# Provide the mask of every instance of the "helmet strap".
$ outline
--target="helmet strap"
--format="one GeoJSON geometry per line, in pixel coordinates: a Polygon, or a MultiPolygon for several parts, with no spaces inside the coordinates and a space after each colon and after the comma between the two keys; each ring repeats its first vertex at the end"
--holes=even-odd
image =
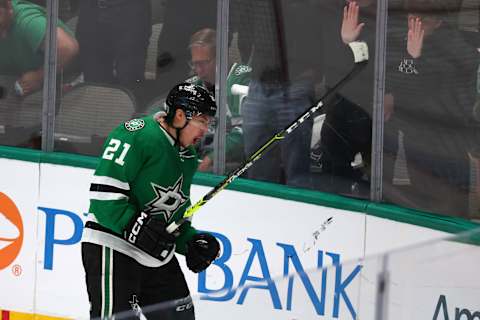
{"type": "Polygon", "coordinates": [[[174,146],[180,146],[179,139],[180,141],[180,134],[182,129],[178,128],[174,128],[176,129],[176,136],[174,146]]]}
{"type": "Polygon", "coordinates": [[[180,145],[179,141],[181,132],[188,124],[189,120],[187,118],[185,124],[181,127],[177,127],[173,126],[173,122],[172,120],[171,126],[176,129],[175,146],[180,146],[180,145]]]}
{"type": "Polygon", "coordinates": [[[175,129],[175,135],[174,137],[171,133],[170,136],[173,138],[174,142],[174,146],[180,146],[179,140],[180,138],[181,131],[188,125],[189,119],[186,118],[186,120],[185,124],[180,127],[176,127],[174,124],[174,117],[168,115],[163,117],[163,122],[171,128],[175,129]]]}

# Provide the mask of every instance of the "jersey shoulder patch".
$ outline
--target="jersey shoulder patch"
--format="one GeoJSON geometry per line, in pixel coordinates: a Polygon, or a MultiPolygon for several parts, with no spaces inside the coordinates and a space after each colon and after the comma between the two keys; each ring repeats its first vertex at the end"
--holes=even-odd
{"type": "Polygon", "coordinates": [[[243,74],[252,72],[252,68],[250,66],[246,65],[239,64],[235,67],[234,72],[234,74],[238,76],[243,74]]]}
{"type": "Polygon", "coordinates": [[[145,125],[145,121],[142,119],[131,119],[133,120],[126,121],[124,124],[125,129],[132,132],[135,131],[142,129],[145,125]]]}

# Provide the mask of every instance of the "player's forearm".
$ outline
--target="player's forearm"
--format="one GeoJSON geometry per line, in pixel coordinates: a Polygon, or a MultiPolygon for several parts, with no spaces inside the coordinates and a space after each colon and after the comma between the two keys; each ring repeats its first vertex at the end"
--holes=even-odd
{"type": "Polygon", "coordinates": [[[176,242],[176,252],[180,254],[185,255],[185,253],[186,243],[193,238],[193,237],[197,232],[197,231],[192,225],[191,227],[191,222],[185,222],[180,228],[180,235],[177,237],[176,242]]]}

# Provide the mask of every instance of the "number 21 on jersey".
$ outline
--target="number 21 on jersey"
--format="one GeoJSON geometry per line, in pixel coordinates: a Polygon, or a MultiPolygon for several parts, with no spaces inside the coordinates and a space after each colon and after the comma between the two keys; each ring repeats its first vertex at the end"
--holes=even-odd
{"type": "Polygon", "coordinates": [[[131,146],[130,144],[126,143],[122,143],[120,140],[112,138],[109,142],[108,146],[106,147],[104,152],[102,156],[102,158],[108,160],[113,160],[115,156],[115,158],[114,162],[122,166],[125,164],[124,160],[131,146]],[[120,146],[122,146],[121,152],[120,155],[116,156],[118,150],[119,150],[120,146]]]}

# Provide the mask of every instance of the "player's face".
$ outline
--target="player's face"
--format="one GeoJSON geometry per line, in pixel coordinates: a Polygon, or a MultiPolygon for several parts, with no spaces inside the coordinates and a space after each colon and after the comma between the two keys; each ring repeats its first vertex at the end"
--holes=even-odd
{"type": "Polygon", "coordinates": [[[200,116],[195,116],[190,120],[185,128],[181,132],[180,139],[180,144],[184,147],[198,143],[208,131],[210,123],[212,120],[212,118],[206,115],[198,115],[200,116]]]}
{"type": "Polygon", "coordinates": [[[195,45],[191,47],[191,60],[190,64],[193,71],[202,81],[206,82],[212,86],[215,82],[215,53],[212,48],[208,46],[195,45]]]}
{"type": "Polygon", "coordinates": [[[13,10],[10,2],[8,0],[5,7],[0,7],[0,39],[3,39],[7,37],[8,31],[10,28],[11,23],[13,16],[13,10]]]}

